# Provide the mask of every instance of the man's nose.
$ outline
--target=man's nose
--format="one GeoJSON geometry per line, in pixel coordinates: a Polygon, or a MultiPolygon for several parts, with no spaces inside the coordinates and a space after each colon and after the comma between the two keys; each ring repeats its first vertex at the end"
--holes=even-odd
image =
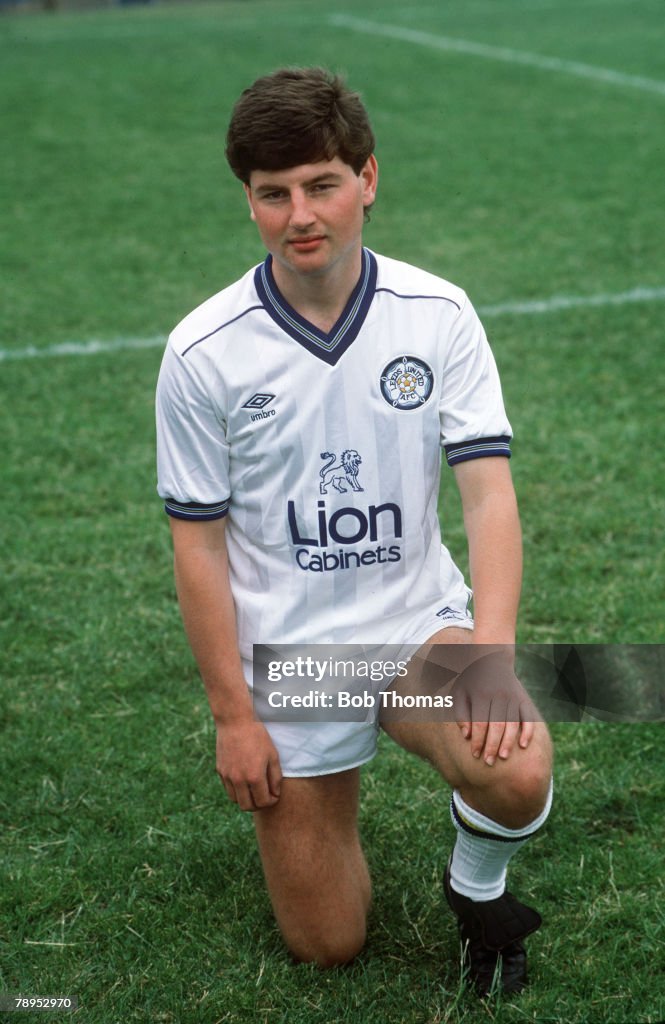
{"type": "Polygon", "coordinates": [[[301,190],[293,190],[291,197],[291,211],[290,222],[293,227],[302,228],[307,227],[313,223],[315,219],[315,215],[312,209],[309,198],[305,192],[301,190]]]}

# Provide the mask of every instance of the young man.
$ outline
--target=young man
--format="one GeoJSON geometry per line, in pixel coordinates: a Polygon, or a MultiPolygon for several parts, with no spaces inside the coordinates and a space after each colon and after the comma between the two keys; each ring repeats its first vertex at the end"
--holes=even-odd
{"type": "Polygon", "coordinates": [[[253,816],[272,907],[287,945],[296,958],[326,966],[350,961],[363,947],[371,885],[357,830],[359,767],[374,755],[377,730],[372,722],[261,723],[254,716],[251,692],[253,644],[422,644],[431,664],[447,644],[497,645],[506,668],[486,711],[473,697],[464,723],[386,721],[384,728],[398,744],[431,762],[453,789],[451,810],[458,837],[443,880],[447,899],[456,914],[472,978],[482,995],[495,983],[515,992],[526,983],[526,958],[521,939],[540,925],[540,917],[504,890],[507,860],[546,819],[551,799],[551,748],[545,725],[507,712],[515,682],[510,665],[522,570],[520,528],[508,461],[510,435],[494,361],[476,315],[462,290],[423,271],[375,254],[362,247],[363,222],[376,197],[378,173],[372,130],[360,99],[337,78],[317,68],[279,71],[256,81],[236,103],[227,138],[227,158],[244,189],[252,219],[269,254],[264,262],[194,311],[173,332],[164,357],[157,394],[159,492],[171,519],[178,595],[187,634],[203,678],[217,730],[217,768],[229,797],[253,816]],[[436,513],[442,446],[459,484],[469,548],[476,625],[466,612],[470,592],[442,542],[436,513]]]}

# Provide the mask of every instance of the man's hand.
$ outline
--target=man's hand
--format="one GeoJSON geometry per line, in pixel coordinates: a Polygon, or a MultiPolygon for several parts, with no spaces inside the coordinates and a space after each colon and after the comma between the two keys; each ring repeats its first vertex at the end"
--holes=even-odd
{"type": "Polygon", "coordinates": [[[216,767],[229,798],[245,811],[253,811],[272,806],[279,800],[282,775],[278,753],[264,725],[256,720],[217,726],[216,755],[216,767]]]}
{"type": "Polygon", "coordinates": [[[512,651],[479,646],[473,651],[472,647],[467,648],[474,656],[470,664],[457,676],[452,689],[457,723],[464,737],[470,741],[472,755],[476,758],[482,757],[487,765],[492,766],[498,757],[503,760],[509,757],[517,742],[520,748],[526,749],[533,736],[535,723],[541,717],[527,692],[515,675],[512,655],[512,651]]]}

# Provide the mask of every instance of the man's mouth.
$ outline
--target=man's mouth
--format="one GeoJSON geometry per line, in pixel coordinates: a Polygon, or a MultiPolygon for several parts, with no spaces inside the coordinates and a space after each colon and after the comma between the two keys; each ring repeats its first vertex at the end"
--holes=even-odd
{"type": "Polygon", "coordinates": [[[297,237],[289,240],[289,244],[298,251],[309,251],[317,248],[324,239],[324,236],[307,236],[299,238],[297,237]]]}

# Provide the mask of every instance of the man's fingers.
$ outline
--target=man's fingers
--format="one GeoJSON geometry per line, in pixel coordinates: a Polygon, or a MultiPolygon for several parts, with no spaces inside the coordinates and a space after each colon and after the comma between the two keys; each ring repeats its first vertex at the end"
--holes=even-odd
{"type": "MultiPolygon", "coordinates": [[[[482,756],[485,763],[490,767],[495,764],[497,757],[502,760],[506,760],[515,748],[517,742],[522,750],[527,747],[534,735],[535,725],[534,721],[496,721],[484,722],[470,722],[471,748],[472,755],[477,758],[482,756]]],[[[464,735],[464,728],[470,723],[458,723],[464,735]]]]}
{"type": "Polygon", "coordinates": [[[454,707],[458,726],[460,729],[464,738],[469,739],[472,733],[472,720],[471,705],[468,699],[468,696],[462,688],[458,693],[456,693],[454,699],[454,707]]]}
{"type": "Polygon", "coordinates": [[[241,810],[248,812],[252,812],[262,807],[269,806],[277,802],[277,796],[274,796],[269,792],[267,782],[250,783],[240,779],[234,783],[230,778],[221,776],[223,785],[230,800],[238,805],[241,810]]]}
{"type": "Polygon", "coordinates": [[[507,723],[491,721],[488,726],[483,753],[485,763],[491,766],[494,764],[503,739],[507,723]]]}
{"type": "Polygon", "coordinates": [[[508,758],[514,747],[520,731],[520,724],[517,722],[506,722],[503,736],[499,748],[498,757],[504,760],[508,758]]]}
{"type": "Polygon", "coordinates": [[[281,767],[278,756],[276,755],[268,762],[268,771],[267,776],[269,793],[276,801],[279,797],[281,792],[281,786],[282,776],[281,767]]]}
{"type": "Polygon", "coordinates": [[[227,794],[227,795],[231,801],[236,803],[238,802],[234,786],[231,782],[220,775],[220,778],[227,794]]]}
{"type": "Polygon", "coordinates": [[[235,787],[239,798],[238,803],[241,809],[245,811],[251,812],[272,806],[278,801],[278,794],[274,794],[270,791],[267,776],[258,781],[244,784],[235,787]]]}
{"type": "Polygon", "coordinates": [[[483,721],[471,721],[471,753],[476,758],[480,757],[484,748],[489,726],[487,719],[483,721]]]}
{"type": "Polygon", "coordinates": [[[216,751],[216,767],[229,799],[238,805],[241,810],[251,812],[274,805],[279,799],[282,775],[279,756],[264,726],[253,722],[241,727],[218,728],[216,751]]]}
{"type": "Polygon", "coordinates": [[[237,798],[237,802],[240,809],[247,812],[251,812],[256,810],[256,806],[252,790],[249,784],[243,783],[234,786],[237,798]]]}
{"type": "Polygon", "coordinates": [[[520,748],[525,749],[527,748],[529,743],[533,737],[535,730],[535,721],[525,721],[521,723],[521,727],[519,733],[519,744],[520,748]]]}

